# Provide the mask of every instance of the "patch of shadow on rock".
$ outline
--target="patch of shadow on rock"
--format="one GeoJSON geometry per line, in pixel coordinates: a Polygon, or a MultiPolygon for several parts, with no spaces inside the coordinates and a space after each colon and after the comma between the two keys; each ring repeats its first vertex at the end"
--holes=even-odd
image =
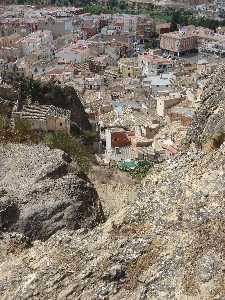
{"type": "Polygon", "coordinates": [[[11,227],[14,224],[18,221],[20,214],[20,212],[17,205],[10,199],[5,199],[3,196],[0,201],[0,230],[3,231],[8,231],[11,227]]]}

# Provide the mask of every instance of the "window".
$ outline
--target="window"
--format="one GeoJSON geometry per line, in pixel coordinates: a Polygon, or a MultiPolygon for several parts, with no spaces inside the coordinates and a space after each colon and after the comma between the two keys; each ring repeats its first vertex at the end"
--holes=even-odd
{"type": "Polygon", "coordinates": [[[60,126],[62,126],[62,123],[60,123],[60,126]]]}

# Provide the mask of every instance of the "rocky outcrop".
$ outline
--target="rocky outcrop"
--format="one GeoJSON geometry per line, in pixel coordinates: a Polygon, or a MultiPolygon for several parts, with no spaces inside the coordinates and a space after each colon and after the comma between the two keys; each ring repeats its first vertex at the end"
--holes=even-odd
{"type": "Polygon", "coordinates": [[[217,140],[220,135],[225,132],[225,65],[223,65],[218,68],[217,72],[211,75],[204,89],[203,94],[201,100],[201,104],[195,115],[191,126],[188,131],[186,139],[187,144],[193,143],[198,146],[208,142],[211,138],[217,140]]]}
{"type": "Polygon", "coordinates": [[[71,111],[71,122],[72,128],[77,127],[83,130],[90,130],[91,126],[89,122],[87,114],[86,114],[79,95],[77,91],[73,88],[68,86],[62,87],[50,82],[51,83],[42,83],[39,88],[38,92],[34,90],[33,101],[37,101],[41,104],[54,105],[71,111]]]}
{"type": "Polygon", "coordinates": [[[10,232],[14,231],[27,235],[31,240],[40,239],[45,240],[58,231],[64,228],[75,230],[84,227],[90,228],[97,224],[101,221],[102,215],[101,209],[97,194],[91,183],[88,182],[76,175],[76,163],[72,165],[70,157],[60,150],[51,150],[45,146],[9,145],[0,146],[0,230],[10,232]]]}
{"type": "Polygon", "coordinates": [[[146,179],[135,200],[105,223],[87,232],[82,229],[75,231],[63,230],[57,232],[44,242],[36,241],[31,247],[23,237],[4,235],[5,242],[0,243],[2,255],[0,269],[0,285],[1,297],[17,299],[125,299],[133,300],[142,299],[222,299],[225,294],[224,283],[225,255],[224,251],[225,247],[225,209],[224,196],[225,190],[224,179],[225,175],[224,162],[225,148],[221,148],[206,155],[201,153],[189,152],[154,168],[146,179]],[[14,254],[14,244],[19,245],[19,253],[14,254]]]}

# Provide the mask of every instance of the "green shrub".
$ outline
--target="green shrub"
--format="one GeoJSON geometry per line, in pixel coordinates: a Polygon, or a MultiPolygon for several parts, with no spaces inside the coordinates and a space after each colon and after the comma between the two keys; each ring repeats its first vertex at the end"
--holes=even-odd
{"type": "Polygon", "coordinates": [[[84,131],[83,136],[84,134],[84,138],[88,141],[86,142],[92,143],[96,141],[97,136],[97,132],[93,130],[86,130],[88,131],[84,131]]]}
{"type": "Polygon", "coordinates": [[[6,127],[6,121],[4,116],[0,115],[0,130],[7,128],[6,127]]]}
{"type": "Polygon", "coordinates": [[[19,132],[20,134],[24,134],[24,135],[30,132],[31,128],[31,124],[29,120],[22,119],[16,118],[15,121],[15,125],[14,127],[15,131],[19,132]]]}
{"type": "Polygon", "coordinates": [[[69,154],[77,163],[79,167],[79,171],[84,173],[87,174],[90,168],[90,165],[91,157],[84,146],[79,142],[79,140],[74,137],[66,135],[62,133],[50,133],[52,134],[47,134],[44,138],[44,143],[53,149],[60,149],[69,154]]]}

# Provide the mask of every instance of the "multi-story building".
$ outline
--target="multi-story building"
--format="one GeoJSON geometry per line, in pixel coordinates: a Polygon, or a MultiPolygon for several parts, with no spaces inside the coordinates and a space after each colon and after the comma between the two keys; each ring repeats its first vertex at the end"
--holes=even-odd
{"type": "Polygon", "coordinates": [[[45,24],[46,20],[45,18],[17,18],[13,17],[15,18],[4,18],[0,19],[0,36],[4,36],[11,35],[16,33],[25,36],[33,32],[43,29],[45,24]]]}
{"type": "Polygon", "coordinates": [[[136,34],[140,41],[142,40],[144,40],[142,41],[151,39],[154,34],[155,30],[154,21],[152,19],[148,18],[140,17],[138,20],[136,32],[136,34]]]}
{"type": "Polygon", "coordinates": [[[73,18],[69,17],[56,18],[50,17],[52,18],[49,18],[44,27],[45,30],[48,30],[52,32],[54,38],[65,35],[69,33],[73,32],[74,27],[73,26],[73,18]]]}
{"type": "Polygon", "coordinates": [[[159,52],[152,50],[154,51],[145,52],[145,53],[138,56],[138,64],[142,71],[142,75],[147,77],[149,76],[158,75],[164,73],[169,73],[171,72],[173,67],[173,63],[170,59],[164,58],[163,57],[159,55],[159,52]]]}
{"type": "Polygon", "coordinates": [[[84,86],[86,89],[93,90],[100,90],[104,85],[104,78],[102,76],[98,75],[97,75],[93,77],[86,77],[84,80],[84,86]]]}
{"type": "Polygon", "coordinates": [[[128,32],[132,33],[136,32],[137,28],[138,18],[137,16],[127,15],[117,15],[113,17],[113,21],[112,23],[114,27],[118,30],[122,32],[128,32]]]}
{"type": "Polygon", "coordinates": [[[90,55],[90,50],[89,48],[85,42],[80,41],[77,43],[66,46],[58,51],[56,51],[55,56],[61,64],[62,63],[83,63],[87,61],[89,59],[90,55]]]}
{"type": "Polygon", "coordinates": [[[118,63],[120,74],[125,78],[139,78],[141,75],[141,68],[138,64],[138,62],[136,58],[121,58],[118,63]]]}
{"type": "Polygon", "coordinates": [[[185,32],[180,31],[176,32],[172,32],[164,34],[161,35],[160,44],[160,48],[176,54],[179,56],[180,53],[186,52],[199,49],[198,48],[198,40],[197,36],[190,32],[185,32]]]}
{"type": "Polygon", "coordinates": [[[13,35],[5,36],[0,38],[0,48],[5,47],[12,47],[16,45],[22,38],[20,35],[16,34],[11,34],[13,35]]]}
{"type": "Polygon", "coordinates": [[[6,61],[14,61],[18,58],[22,56],[21,42],[20,44],[21,39],[22,39],[20,35],[16,34],[11,34],[13,35],[2,37],[0,39],[0,57],[6,61]]]}
{"type": "Polygon", "coordinates": [[[224,54],[225,46],[225,37],[223,33],[219,30],[215,33],[213,30],[206,28],[190,26],[184,27],[186,28],[181,28],[179,31],[161,35],[160,42],[160,48],[178,55],[185,52],[196,51],[198,50],[202,52],[208,52],[220,54],[224,54]]]}
{"type": "Polygon", "coordinates": [[[50,50],[53,45],[53,37],[51,32],[49,31],[38,31],[32,33],[26,37],[21,41],[23,53],[25,55],[30,55],[34,52],[40,50],[44,47],[48,47],[50,50]]]}

